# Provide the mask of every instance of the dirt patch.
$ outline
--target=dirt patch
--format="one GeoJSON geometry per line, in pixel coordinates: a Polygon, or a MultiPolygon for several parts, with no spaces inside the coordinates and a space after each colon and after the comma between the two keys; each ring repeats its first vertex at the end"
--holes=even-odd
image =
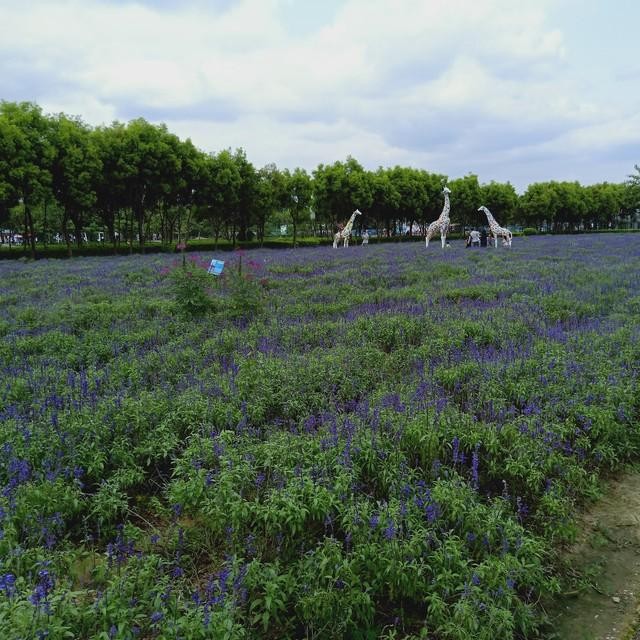
{"type": "Polygon", "coordinates": [[[563,640],[640,640],[639,608],[640,600],[640,473],[634,472],[608,483],[602,498],[580,518],[580,533],[576,542],[564,557],[565,570],[571,584],[566,594],[559,598],[551,614],[553,622],[553,632],[551,637],[563,640]]]}

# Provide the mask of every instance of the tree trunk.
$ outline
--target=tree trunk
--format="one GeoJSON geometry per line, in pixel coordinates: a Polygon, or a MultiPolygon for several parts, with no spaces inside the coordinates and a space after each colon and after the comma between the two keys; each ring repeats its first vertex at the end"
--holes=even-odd
{"type": "Polygon", "coordinates": [[[160,236],[161,242],[164,246],[165,240],[165,230],[168,225],[168,218],[166,208],[166,204],[162,203],[159,210],[160,216],[160,236]]]}
{"type": "Polygon", "coordinates": [[[145,232],[145,238],[150,238],[152,237],[151,230],[151,216],[148,216],[150,217],[146,220],[144,225],[145,229],[144,234],[145,232]]]}
{"type": "Polygon", "coordinates": [[[81,235],[82,233],[82,228],[80,225],[78,220],[74,216],[73,223],[74,221],[74,225],[76,240],[76,244],[78,249],[82,248],[81,247],[82,239],[81,235]]]}
{"type": "Polygon", "coordinates": [[[259,245],[262,249],[264,242],[264,231],[265,223],[263,219],[258,225],[257,229],[257,233],[259,244],[259,245]]]}
{"type": "Polygon", "coordinates": [[[24,220],[24,227],[22,243],[23,247],[22,248],[25,255],[27,251],[27,241],[29,234],[28,211],[28,209],[26,205],[23,206],[24,220]]]}
{"type": "Polygon", "coordinates": [[[68,257],[72,257],[72,248],[71,243],[66,225],[66,218],[64,222],[63,233],[67,250],[67,253],[68,257]]]}
{"type": "Polygon", "coordinates": [[[122,226],[121,221],[121,211],[119,208],[117,211],[117,223],[114,227],[114,234],[113,238],[114,244],[114,255],[117,254],[120,244],[122,226]],[[117,231],[118,235],[116,236],[115,226],[119,230],[117,231]]]}
{"type": "MultiPolygon", "coordinates": [[[[115,234],[115,222],[111,220],[111,224],[106,223],[107,230],[111,239],[113,251],[114,255],[117,255],[117,242],[115,234]]],[[[105,239],[105,245],[106,243],[106,237],[105,239]]]]}
{"type": "MultiPolygon", "coordinates": [[[[35,232],[33,220],[29,206],[25,203],[24,207],[25,209],[25,225],[28,230],[28,236],[30,248],[31,257],[35,260],[37,256],[36,253],[35,232]]],[[[25,246],[26,249],[26,243],[25,246]]]]}
{"type": "Polygon", "coordinates": [[[193,207],[190,206],[188,209],[186,226],[184,242],[186,243],[188,240],[190,236],[191,226],[191,222],[193,210],[193,207]]]}
{"type": "Polygon", "coordinates": [[[129,255],[133,254],[133,228],[134,230],[133,221],[133,210],[128,213],[128,235],[129,255]]]}
{"type": "Polygon", "coordinates": [[[69,258],[72,257],[72,248],[67,226],[69,219],[66,210],[63,211],[62,227],[62,231],[65,242],[65,245],[67,249],[67,255],[69,258]]]}
{"type": "Polygon", "coordinates": [[[44,207],[43,211],[44,215],[43,227],[44,243],[44,248],[47,249],[47,200],[45,199],[44,203],[44,207]]]}
{"type": "Polygon", "coordinates": [[[144,235],[143,231],[144,227],[144,211],[137,211],[136,214],[138,233],[139,246],[142,254],[146,253],[145,252],[144,235]]]}

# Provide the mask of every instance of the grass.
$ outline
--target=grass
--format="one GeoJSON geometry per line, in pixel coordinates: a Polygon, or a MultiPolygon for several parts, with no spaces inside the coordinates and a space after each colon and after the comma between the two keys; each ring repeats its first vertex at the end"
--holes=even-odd
{"type": "Polygon", "coordinates": [[[599,476],[639,458],[638,391],[640,256],[632,235],[584,235],[568,246],[562,237],[519,238],[510,250],[425,247],[420,243],[250,251],[245,254],[190,253],[187,269],[198,270],[216,256],[226,260],[223,278],[189,277],[177,256],[163,254],[0,263],[0,436],[4,444],[0,452],[0,630],[7,637],[94,638],[520,638],[542,636],[549,630],[539,602],[562,588],[554,549],[576,536],[575,511],[597,491],[599,476]]]}

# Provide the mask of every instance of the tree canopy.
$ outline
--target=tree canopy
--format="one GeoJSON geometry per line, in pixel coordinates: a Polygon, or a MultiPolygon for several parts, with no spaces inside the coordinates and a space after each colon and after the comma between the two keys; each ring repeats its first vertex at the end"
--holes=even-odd
{"type": "Polygon", "coordinates": [[[33,255],[37,235],[64,237],[71,253],[71,236],[79,246],[87,228],[102,228],[114,245],[138,243],[143,250],[150,237],[165,243],[186,237],[195,229],[218,238],[225,235],[234,242],[255,235],[262,241],[270,221],[291,222],[294,245],[302,225],[329,236],[356,208],[363,212],[355,228],[373,227],[386,234],[423,233],[425,226],[438,217],[443,205],[442,190],[445,184],[451,189],[451,222],[462,227],[485,224],[478,207],[485,204],[502,224],[529,226],[555,231],[613,228],[640,210],[640,166],[622,184],[601,183],[582,187],[578,182],[533,182],[520,197],[509,182],[481,184],[474,173],[455,179],[425,169],[399,166],[366,170],[353,156],[330,164],[320,164],[309,174],[304,168],[280,169],[271,163],[257,170],[241,148],[210,153],[198,149],[189,139],[182,141],[163,124],[156,125],[141,119],[92,128],[79,118],[63,114],[45,115],[37,104],[0,101],[0,227],[22,228],[33,255]]]}

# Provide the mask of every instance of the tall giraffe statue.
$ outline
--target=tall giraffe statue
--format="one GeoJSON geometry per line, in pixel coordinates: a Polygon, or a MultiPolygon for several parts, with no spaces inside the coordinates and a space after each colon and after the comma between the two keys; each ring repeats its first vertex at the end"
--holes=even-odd
{"type": "Polygon", "coordinates": [[[502,242],[504,246],[511,246],[512,242],[512,232],[508,229],[499,225],[487,207],[483,206],[478,208],[478,211],[483,211],[486,215],[490,229],[490,234],[494,239],[494,245],[497,249],[498,243],[498,237],[502,237],[503,241],[502,242]]]}
{"type": "Polygon", "coordinates": [[[343,239],[343,246],[348,248],[349,244],[349,240],[354,221],[357,215],[361,215],[361,213],[357,208],[352,214],[345,226],[334,235],[333,248],[337,248],[339,243],[340,239],[343,239]]]}
{"type": "Polygon", "coordinates": [[[449,214],[450,208],[449,194],[451,193],[451,190],[445,186],[443,190],[445,202],[442,212],[437,220],[431,223],[428,227],[425,242],[428,248],[430,239],[436,232],[440,233],[442,247],[444,250],[446,243],[446,238],[450,222],[449,214]]]}

